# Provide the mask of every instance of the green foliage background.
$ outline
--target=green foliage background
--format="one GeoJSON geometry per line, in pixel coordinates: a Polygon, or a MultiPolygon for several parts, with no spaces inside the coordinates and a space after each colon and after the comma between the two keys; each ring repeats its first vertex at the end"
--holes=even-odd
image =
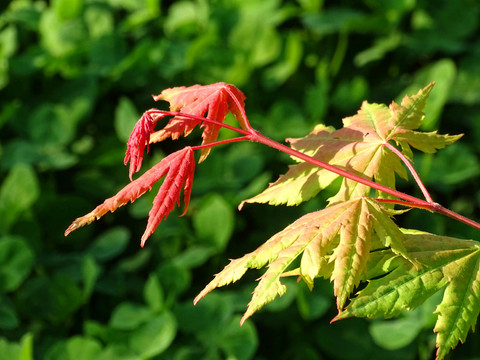
{"type": "MultiPolygon", "coordinates": [[[[257,193],[286,169],[289,158],[254,144],[236,144],[215,149],[207,161],[197,167],[191,207],[184,219],[172,214],[141,250],[139,241],[155,191],[98,222],[65,238],[62,231],[75,219],[115,193],[129,181],[123,162],[126,139],[143,110],[166,105],[154,103],[150,96],[168,87],[223,81],[237,86],[247,95],[247,113],[253,126],[276,140],[305,136],[318,121],[339,127],[341,118],[355,113],[365,98],[372,102],[388,102],[418,90],[434,79],[437,83],[429,101],[424,129],[466,134],[462,140],[436,155],[417,155],[415,165],[436,200],[469,217],[479,218],[480,191],[477,180],[480,127],[480,3],[474,0],[370,0],[358,1],[284,0],[226,0],[170,1],[148,0],[17,0],[1,2],[0,30],[0,360],[59,359],[86,360],[195,359],[432,359],[435,299],[393,321],[352,319],[330,324],[335,308],[330,283],[320,283],[311,294],[304,285],[287,279],[288,292],[242,326],[238,325],[258,273],[237,285],[213,292],[194,307],[191,300],[228,260],[248,252],[301,215],[321,207],[329,192],[301,207],[287,208],[249,205],[239,214],[236,208],[240,201],[257,193]]],[[[413,211],[398,218],[403,226],[475,240],[479,235],[465,226],[436,215],[413,211]]],[[[153,146],[143,168],[151,166],[169,152],[199,139],[194,133],[188,140],[153,146]]],[[[472,358],[480,353],[480,338],[476,332],[450,356],[454,359],[472,358]]],[[[412,184],[401,184],[402,191],[418,192],[412,184]]]]}

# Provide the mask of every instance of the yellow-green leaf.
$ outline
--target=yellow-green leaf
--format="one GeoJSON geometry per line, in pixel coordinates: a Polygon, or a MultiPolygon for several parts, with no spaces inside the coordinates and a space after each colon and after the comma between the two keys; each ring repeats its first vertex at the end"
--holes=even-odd
{"type": "MultiPolygon", "coordinates": [[[[424,117],[423,109],[434,84],[432,83],[413,96],[405,96],[400,105],[394,102],[389,106],[379,104],[364,102],[356,115],[343,119],[343,128],[335,131],[322,125],[317,126],[309,135],[298,139],[287,139],[292,148],[322,161],[377,182],[390,188],[395,188],[395,174],[407,179],[406,169],[398,157],[384,146],[389,142],[395,142],[410,160],[412,156],[410,146],[429,154],[458,140],[461,136],[440,135],[435,132],[425,133],[412,130],[419,127],[424,117]]],[[[338,176],[309,163],[301,162],[290,167],[287,173],[281,176],[262,193],[243,202],[258,203],[297,205],[313,197],[320,191],[330,185],[338,176]]],[[[369,195],[370,188],[352,180],[344,178],[340,189],[336,195],[329,199],[330,205],[356,198],[369,195]]],[[[384,197],[385,195],[378,192],[377,196],[384,197]]]]}
{"type": "Polygon", "coordinates": [[[215,288],[229,284],[241,278],[248,269],[260,268],[268,264],[267,270],[260,278],[242,321],[286,291],[286,287],[281,282],[281,276],[299,275],[311,289],[315,278],[320,276],[330,278],[334,285],[338,308],[342,309],[346,301],[365,274],[366,266],[371,248],[372,234],[382,234],[375,239],[384,247],[391,246],[395,253],[408,257],[402,245],[403,235],[391,219],[388,211],[371,199],[363,197],[333,205],[322,210],[305,215],[275,235],[253,252],[232,261],[216,276],[195,299],[195,303],[215,288]],[[290,266],[301,255],[300,268],[291,272],[290,266]]]}
{"type": "Polygon", "coordinates": [[[480,311],[480,246],[477,241],[465,240],[415,231],[405,231],[405,238],[404,242],[408,255],[423,266],[418,267],[387,252],[383,257],[375,256],[382,261],[375,263],[375,270],[372,275],[378,277],[380,267],[388,262],[395,265],[385,268],[384,276],[370,281],[367,287],[358,293],[351,301],[345,311],[338,314],[336,319],[343,319],[351,316],[364,317],[374,317],[381,316],[390,317],[398,315],[403,309],[412,309],[416,307],[438,291],[445,287],[443,299],[435,312],[438,316],[434,331],[437,333],[437,359],[443,359],[449,351],[457,345],[459,341],[465,342],[469,330],[474,327],[480,311]]]}

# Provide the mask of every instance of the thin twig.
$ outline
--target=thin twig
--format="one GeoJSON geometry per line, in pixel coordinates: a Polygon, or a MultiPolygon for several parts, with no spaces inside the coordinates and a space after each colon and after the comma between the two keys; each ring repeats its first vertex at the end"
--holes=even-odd
{"type": "Polygon", "coordinates": [[[377,198],[374,198],[374,200],[379,202],[386,203],[395,204],[407,207],[413,208],[417,208],[427,210],[434,212],[432,209],[434,205],[429,203],[425,204],[419,204],[408,201],[401,200],[397,199],[377,198]]]}

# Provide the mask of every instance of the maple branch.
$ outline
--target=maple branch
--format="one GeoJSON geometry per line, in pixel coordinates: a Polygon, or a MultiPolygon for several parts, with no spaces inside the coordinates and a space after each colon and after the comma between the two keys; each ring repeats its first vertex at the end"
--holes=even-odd
{"type": "Polygon", "coordinates": [[[432,203],[433,208],[432,212],[433,211],[437,213],[442,214],[451,218],[457,220],[474,228],[478,230],[480,230],[480,224],[475,221],[457,213],[448,209],[437,203],[432,203]]]}
{"type": "MultiPolygon", "coordinates": [[[[375,199],[378,201],[387,202],[410,207],[423,209],[444,215],[466,224],[476,229],[480,230],[480,224],[477,222],[452,211],[433,201],[412,165],[405,156],[389,143],[384,145],[397,155],[406,165],[425,196],[426,201],[404,193],[390,188],[337,167],[322,161],[279,143],[265,136],[251,127],[249,131],[226,124],[210,119],[184,113],[152,109],[147,112],[151,115],[156,114],[171,116],[176,116],[203,122],[211,123],[242,134],[246,136],[223,140],[208,144],[192,147],[192,151],[223,144],[248,140],[266,145],[320,167],[339,175],[396,197],[403,200],[387,199],[375,199]]],[[[242,117],[244,112],[241,107],[242,117]]],[[[248,119],[245,123],[248,124],[248,119]]]]}
{"type": "Polygon", "coordinates": [[[411,207],[424,209],[447,216],[470,226],[476,229],[480,230],[480,223],[452,211],[433,201],[426,201],[404,193],[390,188],[337,167],[300,152],[285,145],[279,143],[265,136],[257,131],[253,130],[250,136],[248,136],[251,141],[261,143],[320,167],[339,175],[396,197],[403,200],[387,199],[376,199],[374,200],[398,204],[411,207]]]}
{"type": "Polygon", "coordinates": [[[383,145],[393,152],[393,153],[399,157],[409,170],[420,189],[426,200],[430,203],[434,203],[434,202],[430,195],[428,191],[421,180],[418,174],[411,163],[405,156],[405,155],[391,144],[387,142],[383,145]]]}

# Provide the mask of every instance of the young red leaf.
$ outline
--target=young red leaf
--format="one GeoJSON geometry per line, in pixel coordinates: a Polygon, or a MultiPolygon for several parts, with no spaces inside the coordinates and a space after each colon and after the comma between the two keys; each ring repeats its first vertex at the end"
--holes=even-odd
{"type": "Polygon", "coordinates": [[[91,212],[75,220],[68,228],[65,232],[65,237],[73,231],[98,219],[107,213],[108,211],[113,212],[118,208],[129,202],[133,202],[141,196],[148,190],[159,180],[166,175],[164,182],[162,184],[154,201],[153,207],[150,212],[147,227],[142,237],[141,244],[143,246],[148,237],[153,233],[163,219],[167,217],[174,207],[175,203],[180,204],[180,196],[182,185],[184,189],[184,197],[185,211],[187,210],[190,197],[195,166],[194,153],[190,146],[171,154],[147,171],[140,177],[126,186],[114,196],[104,201],[104,203],[98,206],[91,212]]]}
{"type": "Polygon", "coordinates": [[[176,203],[180,206],[180,196],[182,185],[184,190],[184,212],[181,214],[184,215],[187,211],[191,193],[195,165],[195,161],[192,148],[188,147],[180,151],[181,154],[170,162],[167,175],[154,200],[152,208],[149,213],[149,217],[146,229],[141,239],[142,248],[149,236],[153,233],[160,223],[173,209],[176,203]]]}
{"type": "MultiPolygon", "coordinates": [[[[203,117],[223,123],[228,112],[232,112],[243,129],[248,129],[247,121],[242,114],[244,106],[245,97],[243,93],[232,85],[221,82],[205,86],[197,85],[186,87],[177,87],[164,90],[159,95],[153,96],[155,101],[164,100],[169,102],[171,111],[177,111],[188,114],[203,117]]],[[[209,123],[203,123],[199,120],[187,119],[177,116],[170,120],[164,128],[151,135],[150,142],[158,142],[170,137],[175,140],[179,138],[183,133],[185,136],[189,135],[194,128],[199,124],[204,129],[202,134],[203,144],[208,144],[214,142],[217,138],[221,126],[209,123]]],[[[204,148],[199,163],[207,157],[210,150],[209,148],[204,148]]]]}
{"type": "Polygon", "coordinates": [[[154,129],[156,122],[165,115],[154,114],[153,117],[148,110],[142,116],[135,126],[127,143],[127,148],[124,160],[125,166],[130,160],[129,175],[131,181],[134,173],[140,170],[143,158],[144,149],[147,147],[147,153],[150,140],[150,136],[154,129]]]}

